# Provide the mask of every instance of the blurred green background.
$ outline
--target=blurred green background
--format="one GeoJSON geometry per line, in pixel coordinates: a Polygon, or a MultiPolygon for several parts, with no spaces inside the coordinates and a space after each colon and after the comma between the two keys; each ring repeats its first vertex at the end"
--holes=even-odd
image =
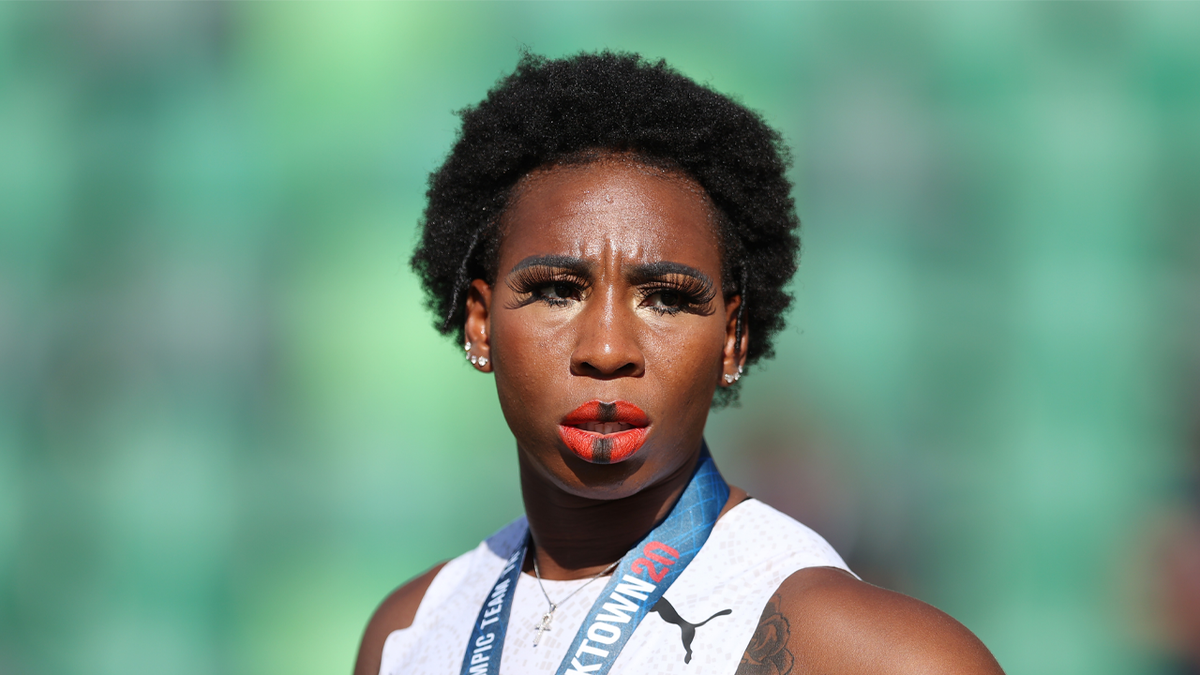
{"type": "Polygon", "coordinates": [[[387,591],[437,561],[460,553],[521,512],[513,449],[490,383],[432,330],[408,263],[426,182],[455,137],[455,110],[479,100],[526,46],[549,57],[609,46],[659,58],[761,112],[792,145],[805,254],[794,288],[798,300],[776,359],[744,379],[743,406],[714,414],[707,436],[727,477],[823,532],[866,579],[931,601],[976,631],[1010,674],[1182,673],[1157,612],[1157,531],[1187,505],[1200,353],[1200,4],[605,4],[478,4],[0,4],[0,674],[346,674],[367,616],[387,591]]]}

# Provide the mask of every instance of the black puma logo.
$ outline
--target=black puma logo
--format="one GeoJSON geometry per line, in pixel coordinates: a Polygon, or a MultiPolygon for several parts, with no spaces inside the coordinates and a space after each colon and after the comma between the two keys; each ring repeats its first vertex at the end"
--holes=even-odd
{"type": "Polygon", "coordinates": [[[732,609],[726,609],[719,611],[700,623],[692,623],[682,618],[665,597],[661,597],[650,611],[657,612],[664,621],[677,625],[681,630],[681,637],[686,653],[684,659],[685,664],[690,663],[692,655],[692,642],[695,637],[697,628],[704,625],[716,617],[731,614],[732,609]]]}

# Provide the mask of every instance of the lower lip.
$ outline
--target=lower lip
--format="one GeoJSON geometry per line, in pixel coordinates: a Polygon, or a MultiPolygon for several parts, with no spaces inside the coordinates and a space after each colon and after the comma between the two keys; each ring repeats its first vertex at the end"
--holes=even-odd
{"type": "Polygon", "coordinates": [[[559,435],[568,448],[579,458],[591,463],[600,464],[611,464],[623,461],[633,455],[644,443],[647,431],[646,427],[638,427],[610,434],[601,434],[565,425],[559,425],[559,435]]]}

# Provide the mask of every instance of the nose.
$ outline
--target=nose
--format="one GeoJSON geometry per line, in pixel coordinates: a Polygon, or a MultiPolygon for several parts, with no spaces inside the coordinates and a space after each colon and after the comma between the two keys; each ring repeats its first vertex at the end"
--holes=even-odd
{"type": "Polygon", "coordinates": [[[571,374],[602,379],[613,379],[621,377],[639,377],[644,374],[645,363],[638,337],[638,318],[633,310],[619,302],[615,290],[611,288],[595,295],[576,319],[577,342],[571,360],[571,374]]]}

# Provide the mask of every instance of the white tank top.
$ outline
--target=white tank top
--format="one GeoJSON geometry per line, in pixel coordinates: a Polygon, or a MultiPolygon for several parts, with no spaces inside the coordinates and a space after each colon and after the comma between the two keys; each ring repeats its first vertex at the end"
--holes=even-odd
{"type": "MultiPolygon", "coordinates": [[[[827,542],[808,527],[752,498],[737,505],[720,518],[700,552],[664,595],[675,615],[660,610],[647,613],[610,670],[611,674],[669,673],[733,675],[755,631],[764,606],[783,581],[800,568],[827,566],[850,570],[827,542]]],[[[390,633],[383,647],[380,675],[458,675],[472,627],[480,609],[509,556],[519,548],[526,524],[523,516],[481,543],[477,548],[448,562],[434,578],[419,606],[411,627],[390,633]]],[[[609,580],[600,578],[570,598],[555,611],[551,629],[533,647],[534,628],[549,607],[534,577],[521,573],[515,592],[501,659],[501,675],[554,675],[590,608],[609,580]]],[[[557,603],[588,580],[543,581],[547,594],[557,603]]]]}

